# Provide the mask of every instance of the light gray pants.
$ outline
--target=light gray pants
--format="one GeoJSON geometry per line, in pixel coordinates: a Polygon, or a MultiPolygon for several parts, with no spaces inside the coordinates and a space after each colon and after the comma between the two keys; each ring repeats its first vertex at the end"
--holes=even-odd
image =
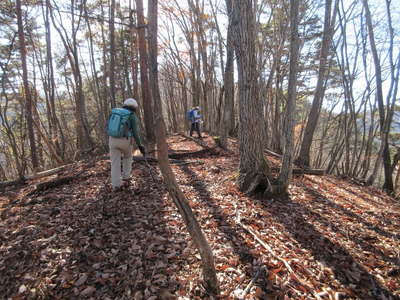
{"type": "Polygon", "coordinates": [[[126,179],[130,178],[132,166],[132,151],[133,147],[132,138],[121,138],[109,137],[109,142],[111,165],[111,183],[113,188],[121,187],[122,183],[122,179],[126,179]],[[121,156],[122,158],[122,178],[121,177],[121,156]]]}

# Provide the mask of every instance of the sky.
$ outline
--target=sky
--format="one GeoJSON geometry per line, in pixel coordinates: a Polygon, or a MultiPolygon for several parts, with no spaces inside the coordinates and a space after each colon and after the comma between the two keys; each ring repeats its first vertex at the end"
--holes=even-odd
{"type": "MultiPolygon", "coordinates": [[[[385,45],[379,42],[388,38],[388,32],[386,24],[385,7],[383,0],[373,0],[369,1],[373,20],[376,24],[375,29],[374,27],[377,42],[381,45],[385,45]]],[[[391,12],[393,20],[393,25],[397,37],[395,42],[394,55],[396,57],[400,48],[400,5],[396,5],[394,0],[392,0],[392,7],[391,12]]],[[[352,20],[353,24],[349,24],[347,34],[351,49],[351,41],[355,39],[359,26],[360,20],[356,18],[357,19],[352,20]]],[[[53,27],[52,29],[53,50],[57,53],[61,53],[64,52],[62,44],[58,34],[53,27]]],[[[163,29],[163,24],[165,24],[165,16],[161,12],[159,15],[159,23],[160,27],[159,31],[160,35],[159,41],[165,41],[165,37],[167,36],[165,29],[163,29]]],[[[43,33],[43,23],[40,9],[35,10],[29,9],[30,14],[35,14],[37,23],[42,29],[38,29],[43,33]]],[[[226,17],[220,15],[219,19],[222,35],[226,36],[226,17]]],[[[88,47],[86,46],[81,48],[81,56],[84,62],[89,62],[88,55],[88,47]]],[[[365,88],[365,82],[362,75],[361,78],[357,86],[360,94],[363,92],[365,88]]],[[[128,7],[131,0],[119,0],[115,1],[122,6],[128,7]]],[[[372,57],[368,55],[368,62],[370,66],[370,71],[372,75],[374,71],[372,57]]],[[[70,16],[68,13],[61,14],[66,25],[70,16]]],[[[220,7],[224,10],[224,0],[211,0],[217,2],[220,7]]],[[[178,26],[174,26],[177,34],[177,39],[178,41],[181,34],[178,26]]],[[[388,57],[382,56],[382,63],[387,65],[388,57]]],[[[345,6],[350,6],[353,1],[345,0],[344,3],[345,6]]],[[[350,57],[355,53],[349,48],[349,55],[350,57]]],[[[185,47],[185,43],[180,43],[177,41],[180,47],[185,47]]],[[[388,91],[388,81],[385,84],[385,90],[388,91]]],[[[144,1],[145,11],[146,16],[146,11],[147,1],[144,1]]],[[[358,10],[361,6],[360,1],[358,1],[358,10]]],[[[62,1],[57,1],[57,4],[64,3],[62,1]]],[[[162,54],[159,59],[162,63],[162,54]]],[[[314,80],[309,83],[311,84],[315,84],[314,80]]],[[[168,3],[168,1],[161,1],[159,2],[168,3]]],[[[321,18],[323,13],[323,9],[321,10],[321,18]]],[[[87,41],[83,40],[83,46],[87,41]]],[[[385,48],[382,46],[379,51],[385,48]]],[[[205,0],[206,4],[210,0],[205,0]]],[[[70,3],[67,0],[65,3],[70,3]]],[[[117,24],[116,27],[121,26],[117,24]]],[[[361,61],[359,63],[361,67],[361,61]]]]}

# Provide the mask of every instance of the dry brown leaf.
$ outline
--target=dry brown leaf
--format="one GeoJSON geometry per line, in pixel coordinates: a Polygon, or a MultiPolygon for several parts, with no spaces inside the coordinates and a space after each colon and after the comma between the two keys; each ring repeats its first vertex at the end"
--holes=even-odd
{"type": "Polygon", "coordinates": [[[86,281],[88,277],[89,276],[85,273],[83,274],[81,274],[81,275],[77,281],[76,281],[74,285],[76,286],[80,286],[83,285],[86,281]]]}
{"type": "Polygon", "coordinates": [[[96,290],[97,289],[92,286],[87,286],[80,294],[83,296],[88,296],[92,294],[96,291],[96,290]]]}

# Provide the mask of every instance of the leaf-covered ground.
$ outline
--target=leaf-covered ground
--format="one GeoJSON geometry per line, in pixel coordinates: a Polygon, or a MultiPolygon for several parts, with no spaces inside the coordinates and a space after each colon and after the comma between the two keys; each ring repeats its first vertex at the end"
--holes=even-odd
{"type": "MultiPolygon", "coordinates": [[[[330,176],[296,176],[291,186],[289,199],[267,199],[250,198],[240,193],[235,184],[238,162],[237,144],[231,140],[232,152],[222,152],[218,155],[199,153],[185,158],[188,163],[172,164],[180,186],[187,197],[213,250],[223,299],[400,299],[400,203],[375,189],[367,188],[330,176]]],[[[207,299],[201,280],[200,258],[176,209],[166,193],[155,164],[150,170],[143,162],[134,163],[132,183],[128,189],[112,194],[109,185],[110,162],[106,157],[88,162],[77,163],[59,174],[40,179],[20,188],[7,190],[0,198],[0,299],[207,299]],[[35,190],[38,183],[76,174],[76,178],[71,182],[43,191],[35,190]]],[[[169,140],[171,152],[179,153],[201,150],[201,146],[181,136],[171,136],[169,140]]],[[[268,157],[276,167],[279,163],[276,159],[268,157]]],[[[211,145],[211,137],[206,142],[211,145]]]]}

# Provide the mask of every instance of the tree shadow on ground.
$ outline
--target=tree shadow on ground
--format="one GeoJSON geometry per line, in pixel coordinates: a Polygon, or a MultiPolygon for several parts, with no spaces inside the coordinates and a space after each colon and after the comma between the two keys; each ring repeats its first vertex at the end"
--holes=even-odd
{"type": "Polygon", "coordinates": [[[367,269],[354,259],[347,249],[327,237],[322,233],[312,224],[306,220],[315,220],[320,222],[337,232],[345,233],[339,227],[332,223],[321,215],[313,211],[288,197],[284,199],[267,200],[263,199],[254,199],[268,211],[273,219],[284,226],[284,227],[301,246],[312,254],[314,258],[331,269],[336,279],[346,288],[346,292],[359,299],[386,299],[383,297],[392,297],[388,299],[397,299],[393,294],[384,287],[381,284],[375,276],[369,273],[367,269]]]}
{"type": "MultiPolygon", "coordinates": [[[[203,204],[207,206],[210,213],[218,226],[219,231],[224,234],[225,240],[229,242],[233,250],[239,257],[240,262],[245,266],[246,266],[245,271],[247,277],[250,278],[254,277],[258,270],[249,268],[248,265],[252,265],[259,257],[254,256],[251,252],[246,242],[240,233],[244,230],[238,226],[234,226],[228,221],[233,217],[222,210],[219,204],[212,196],[203,180],[199,179],[196,173],[186,165],[184,165],[179,167],[189,178],[189,183],[195,190],[203,204]]],[[[272,293],[267,288],[266,278],[265,274],[261,274],[255,285],[259,287],[266,293],[272,293]]]]}
{"type": "MultiPolygon", "coordinates": [[[[371,195],[378,197],[382,200],[382,194],[378,191],[371,187],[367,186],[359,185],[360,189],[356,192],[349,186],[349,183],[342,179],[342,181],[346,184],[340,185],[340,189],[341,189],[353,195],[358,198],[362,197],[362,195],[365,195],[368,199],[368,203],[371,203],[378,207],[383,207],[381,206],[387,203],[385,203],[379,202],[374,199],[372,199],[371,195]],[[368,193],[365,192],[368,191],[368,193]]],[[[325,182],[326,181],[334,185],[337,185],[337,183],[327,176],[323,178],[325,182]]],[[[399,204],[394,201],[391,201],[393,202],[389,204],[399,204]]],[[[315,182],[312,178],[308,178],[308,180],[315,182]]],[[[356,183],[351,183],[356,185],[358,184],[356,183]]],[[[387,201],[385,198],[385,202],[387,201]]]]}
{"type": "MultiPolygon", "coordinates": [[[[399,240],[400,236],[399,234],[394,234],[385,230],[384,230],[377,225],[367,221],[364,218],[350,210],[345,208],[342,206],[327,198],[319,192],[307,186],[303,185],[303,189],[305,190],[317,200],[323,202],[323,205],[330,207],[334,211],[341,214],[341,217],[346,216],[350,218],[355,223],[363,225],[365,228],[390,239],[399,240]]],[[[355,206],[357,206],[349,200],[345,198],[334,190],[330,189],[329,194],[355,206]]],[[[380,222],[383,221],[392,224],[391,220],[382,220],[382,216],[377,215],[372,212],[372,216],[380,222]]],[[[399,264],[399,262],[396,263],[399,264]]]]}

